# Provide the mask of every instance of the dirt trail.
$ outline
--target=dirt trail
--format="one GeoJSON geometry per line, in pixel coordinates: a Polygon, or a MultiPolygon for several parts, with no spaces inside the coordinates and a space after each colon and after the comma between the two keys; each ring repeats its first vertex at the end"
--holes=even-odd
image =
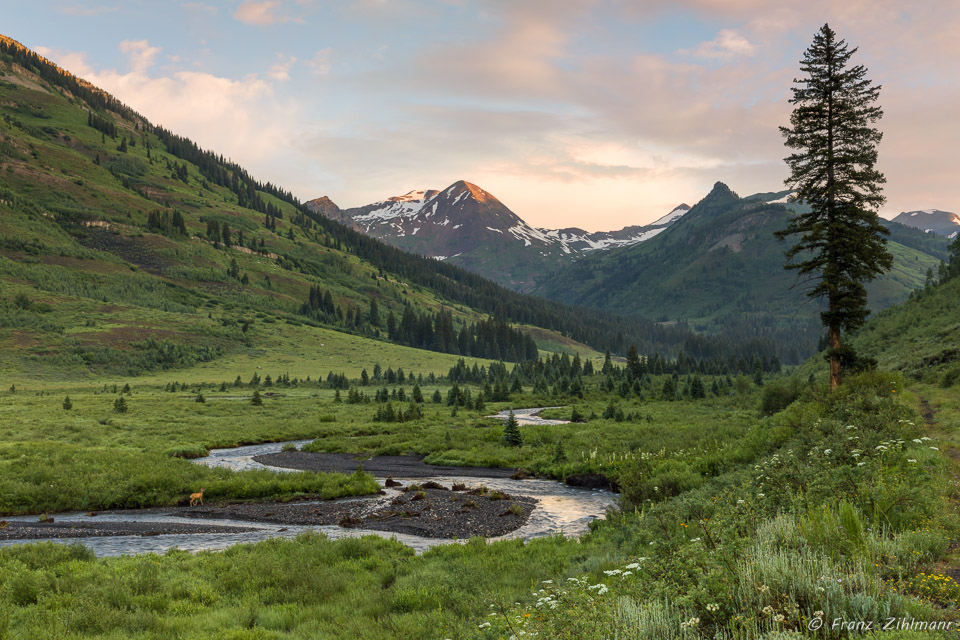
{"type": "MultiPolygon", "coordinates": [[[[942,434],[937,433],[936,410],[926,398],[919,397],[920,411],[924,422],[924,426],[930,437],[934,437],[942,434]]],[[[960,447],[950,446],[945,451],[947,456],[950,460],[950,478],[955,486],[960,487],[960,447]]],[[[950,558],[938,568],[938,572],[960,582],[960,568],[955,564],[956,554],[960,553],[960,546],[954,544],[952,549],[954,557],[950,558]]],[[[954,507],[960,510],[960,506],[954,496],[954,507]]]]}

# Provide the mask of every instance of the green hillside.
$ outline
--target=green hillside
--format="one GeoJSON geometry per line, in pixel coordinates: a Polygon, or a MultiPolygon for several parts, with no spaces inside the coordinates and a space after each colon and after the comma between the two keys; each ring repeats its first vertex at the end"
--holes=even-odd
{"type": "Polygon", "coordinates": [[[316,377],[333,369],[354,375],[375,363],[404,363],[425,371],[446,372],[459,356],[512,361],[538,356],[539,350],[609,350],[623,354],[632,343],[645,353],[675,353],[683,347],[699,357],[719,356],[738,348],[743,356],[775,354],[775,344],[754,342],[736,345],[693,338],[690,332],[603,312],[573,308],[511,292],[464,270],[402,252],[311,212],[289,193],[272,184],[258,182],[241,167],[150,122],[109,96],[6,38],[0,37],[0,366],[5,375],[35,379],[142,374],[212,362],[290,368],[292,375],[316,377]],[[439,353],[411,356],[409,346],[439,353]],[[536,332],[516,330],[510,325],[538,327],[536,332]]]}
{"type": "MultiPolygon", "coordinates": [[[[535,293],[565,303],[591,306],[623,313],[638,313],[666,322],[683,322],[700,331],[737,336],[768,335],[794,347],[792,362],[801,361],[817,341],[819,306],[805,297],[803,286],[795,286],[796,274],[783,270],[785,243],[778,242],[772,234],[785,226],[794,205],[767,204],[762,196],[774,197],[780,194],[759,194],[743,200],[720,182],[711,193],[665,231],[645,243],[585,258],[545,280],[535,293]]],[[[888,245],[895,258],[894,270],[868,286],[872,308],[883,308],[906,299],[910,292],[922,286],[928,269],[936,269],[942,256],[926,253],[922,238],[900,228],[888,245]],[[895,241],[902,235],[912,246],[895,241]]],[[[934,242],[929,251],[942,252],[940,244],[934,242]]]]}
{"type": "Polygon", "coordinates": [[[881,312],[856,335],[854,343],[858,350],[877,359],[880,367],[898,370],[915,379],[934,384],[945,383],[947,387],[953,382],[960,381],[960,278],[955,277],[939,285],[930,287],[916,293],[907,303],[881,312]]]}

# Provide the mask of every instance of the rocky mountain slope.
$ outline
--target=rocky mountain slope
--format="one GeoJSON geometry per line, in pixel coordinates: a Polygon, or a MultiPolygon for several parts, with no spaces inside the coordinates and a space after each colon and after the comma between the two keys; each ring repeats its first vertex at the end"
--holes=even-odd
{"type": "Polygon", "coordinates": [[[519,217],[494,196],[476,185],[461,180],[442,190],[416,190],[362,207],[342,210],[325,197],[306,203],[311,209],[402,249],[461,266],[518,291],[526,291],[535,286],[537,280],[586,253],[636,244],[653,237],[678,219],[690,208],[682,204],[650,225],[637,225],[610,232],[590,232],[577,228],[549,229],[533,227],[519,217]]]}

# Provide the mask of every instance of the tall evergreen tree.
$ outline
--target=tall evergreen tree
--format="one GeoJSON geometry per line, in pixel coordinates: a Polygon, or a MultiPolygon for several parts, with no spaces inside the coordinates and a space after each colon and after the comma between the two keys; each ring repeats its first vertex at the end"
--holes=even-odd
{"type": "Polygon", "coordinates": [[[785,183],[796,191],[796,198],[809,206],[811,211],[794,217],[786,228],[776,234],[781,239],[799,233],[800,239],[786,253],[788,269],[796,269],[802,277],[809,275],[816,284],[808,293],[810,297],[827,299],[827,309],[820,316],[828,331],[831,390],[839,385],[843,368],[855,360],[852,349],[843,343],[843,334],[861,326],[868,315],[865,282],[870,281],[892,266],[892,257],[886,248],[886,236],[890,233],[879,221],[877,210],[885,200],[881,192],[885,177],[875,168],[877,148],[883,134],[873,126],[884,114],[875,103],[881,90],[866,77],[867,70],[863,65],[847,66],[857,49],[850,49],[826,23],[814,37],[800,64],[805,77],[794,81],[790,127],[781,127],[786,146],[795,151],[785,159],[792,173],[785,183]]]}

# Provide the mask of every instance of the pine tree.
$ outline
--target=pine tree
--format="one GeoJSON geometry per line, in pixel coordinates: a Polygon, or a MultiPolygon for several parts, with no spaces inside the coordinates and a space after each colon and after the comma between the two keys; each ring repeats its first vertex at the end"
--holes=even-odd
{"type": "Polygon", "coordinates": [[[950,258],[949,262],[944,270],[944,279],[960,277],[960,234],[957,234],[952,242],[949,246],[949,254],[950,258]]]}
{"type": "Polygon", "coordinates": [[[512,410],[511,409],[504,431],[503,437],[505,445],[516,447],[522,446],[523,443],[521,434],[519,430],[519,425],[512,410]]]}
{"type": "Polygon", "coordinates": [[[868,313],[865,282],[870,281],[892,266],[892,257],[886,248],[886,236],[890,233],[879,221],[876,210],[886,201],[880,192],[886,177],[874,168],[882,132],[872,126],[883,116],[881,107],[874,105],[881,89],[866,78],[866,69],[863,65],[847,66],[856,49],[850,49],[826,23],[815,36],[800,65],[806,77],[795,82],[790,103],[794,105],[790,127],[780,127],[787,146],[795,151],[785,159],[792,173],[785,182],[812,211],[794,217],[786,228],[776,234],[779,239],[800,233],[800,240],[786,252],[786,269],[796,269],[802,277],[809,275],[817,283],[807,294],[814,298],[827,298],[827,310],[820,315],[829,335],[830,385],[833,390],[839,385],[842,371],[856,360],[851,348],[843,343],[842,335],[862,325],[868,313]],[[788,262],[799,255],[801,262],[788,262]]]}
{"type": "Polygon", "coordinates": [[[258,407],[263,405],[263,401],[261,396],[258,390],[254,390],[251,400],[251,404],[258,407]]]}
{"type": "Polygon", "coordinates": [[[114,403],[114,411],[117,413],[126,413],[128,410],[128,405],[125,398],[123,396],[119,396],[114,403]]]}
{"type": "Polygon", "coordinates": [[[63,409],[68,411],[72,409],[73,405],[71,399],[67,395],[64,400],[62,405],[63,409]]]}

